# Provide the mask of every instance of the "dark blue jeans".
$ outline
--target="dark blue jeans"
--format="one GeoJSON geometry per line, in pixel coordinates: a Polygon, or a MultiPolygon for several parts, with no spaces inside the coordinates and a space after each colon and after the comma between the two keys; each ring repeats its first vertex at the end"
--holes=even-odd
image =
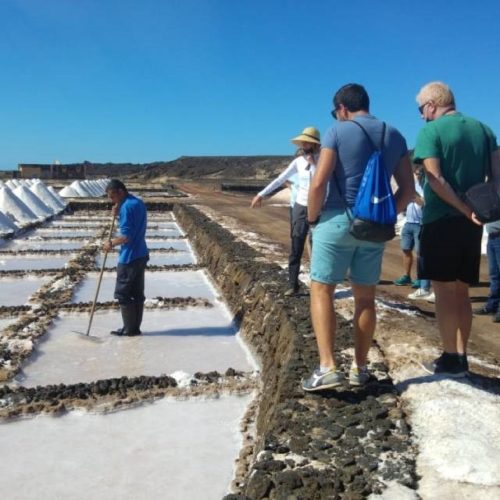
{"type": "Polygon", "coordinates": [[[291,210],[291,249],[289,257],[289,283],[291,288],[298,291],[299,285],[299,279],[300,265],[309,229],[309,225],[307,221],[307,207],[300,205],[296,203],[291,210]]]}
{"type": "Polygon", "coordinates": [[[487,249],[487,254],[489,270],[490,284],[490,292],[485,308],[493,312],[497,312],[500,301],[500,237],[488,238],[487,249]]]}
{"type": "Polygon", "coordinates": [[[145,299],[144,292],[144,280],[146,265],[150,257],[146,256],[132,261],[128,264],[118,264],[117,269],[117,277],[114,295],[114,298],[117,299],[120,305],[125,305],[134,303],[143,303],[145,299]]]}

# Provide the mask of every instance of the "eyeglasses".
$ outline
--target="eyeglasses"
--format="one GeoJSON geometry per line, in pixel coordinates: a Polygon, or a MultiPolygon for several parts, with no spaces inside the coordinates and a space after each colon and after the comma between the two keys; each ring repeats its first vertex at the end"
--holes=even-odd
{"type": "Polygon", "coordinates": [[[421,115],[423,114],[423,111],[425,107],[426,106],[431,102],[429,101],[426,102],[420,106],[419,105],[418,110],[421,115]]]}

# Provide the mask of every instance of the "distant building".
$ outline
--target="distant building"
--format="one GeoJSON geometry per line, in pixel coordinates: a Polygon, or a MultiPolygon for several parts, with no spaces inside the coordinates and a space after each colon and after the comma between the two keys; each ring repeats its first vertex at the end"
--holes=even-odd
{"type": "Polygon", "coordinates": [[[0,179],[10,179],[19,177],[19,172],[15,170],[3,170],[1,171],[0,172],[0,179]]]}
{"type": "Polygon", "coordinates": [[[19,164],[18,167],[19,177],[22,178],[58,179],[86,179],[86,163],[78,164],[70,164],[64,165],[57,163],[52,164],[19,164]]]}

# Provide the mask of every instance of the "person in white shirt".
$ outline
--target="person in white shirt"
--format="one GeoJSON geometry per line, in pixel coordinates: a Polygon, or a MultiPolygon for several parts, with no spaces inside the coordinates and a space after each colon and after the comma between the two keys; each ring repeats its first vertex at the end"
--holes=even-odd
{"type": "Polygon", "coordinates": [[[416,291],[408,295],[408,298],[415,300],[425,299],[429,301],[433,301],[433,292],[431,292],[431,281],[427,279],[419,279],[411,280],[411,272],[413,261],[413,249],[418,257],[419,251],[419,236],[422,225],[422,210],[424,202],[423,193],[423,168],[419,165],[414,165],[413,170],[416,194],[414,198],[408,205],[406,211],[406,221],[401,232],[401,248],[403,252],[403,263],[405,274],[393,282],[399,286],[407,284],[412,286],[416,291]]]}
{"type": "Polygon", "coordinates": [[[289,288],[285,291],[285,296],[296,295],[299,291],[299,280],[300,264],[309,230],[309,225],[307,221],[307,206],[310,182],[315,170],[320,148],[320,133],[315,127],[306,127],[301,134],[292,139],[292,143],[300,148],[298,155],[281,174],[254,197],[251,203],[252,208],[260,207],[264,197],[269,195],[295,175],[296,198],[291,211],[291,249],[289,257],[289,288]]]}

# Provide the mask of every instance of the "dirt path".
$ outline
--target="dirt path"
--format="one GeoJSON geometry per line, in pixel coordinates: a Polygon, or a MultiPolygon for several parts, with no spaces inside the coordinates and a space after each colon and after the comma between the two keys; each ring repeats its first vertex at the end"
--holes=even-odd
{"type": "MultiPolygon", "coordinates": [[[[259,209],[250,209],[251,195],[230,193],[214,190],[213,185],[208,186],[192,183],[182,183],[177,186],[192,197],[187,202],[208,207],[224,217],[229,217],[238,221],[239,227],[243,230],[259,234],[277,244],[282,252],[282,256],[285,260],[289,250],[289,238],[288,211],[287,207],[264,205],[259,209]]],[[[437,337],[433,304],[422,301],[417,302],[408,300],[407,296],[412,290],[408,287],[397,287],[391,282],[402,273],[402,257],[398,238],[387,244],[384,256],[382,275],[378,291],[379,296],[397,301],[419,309],[427,319],[423,327],[432,343],[436,343],[437,337]]],[[[500,324],[493,323],[490,317],[474,316],[469,349],[470,353],[492,364],[500,364],[500,324]]],[[[483,258],[481,268],[481,282],[478,286],[471,288],[473,307],[482,306],[488,294],[488,283],[487,260],[483,258]]]]}

